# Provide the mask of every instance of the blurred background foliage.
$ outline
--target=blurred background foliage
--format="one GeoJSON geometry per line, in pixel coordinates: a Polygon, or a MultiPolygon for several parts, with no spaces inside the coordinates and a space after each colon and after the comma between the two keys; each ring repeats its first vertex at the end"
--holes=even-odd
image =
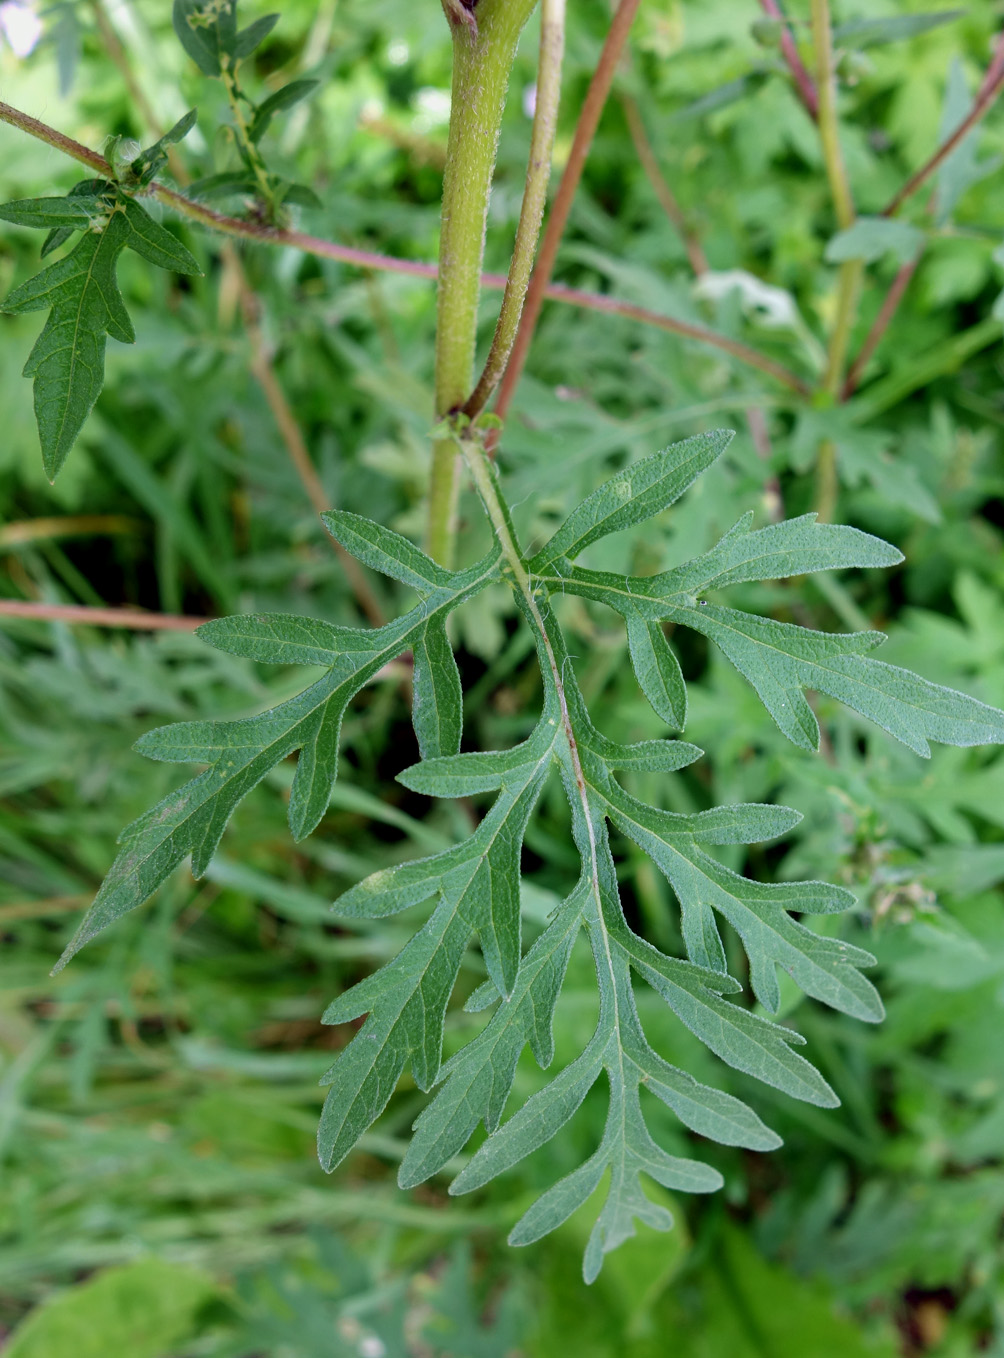
{"type": "MultiPolygon", "coordinates": [[[[294,847],[284,825],[289,765],[249,795],[203,883],[184,873],[52,981],[47,972],[111,860],[116,831],[181,776],[131,753],[132,740],[163,720],[254,712],[303,685],[302,673],[239,663],[180,630],[151,634],[2,618],[0,634],[0,1350],[12,1358],[176,1358],[554,1354],[755,1358],[1004,1354],[1004,756],[940,747],[926,764],[826,699],[822,757],[792,749],[732,672],[694,641],[682,654],[694,701],[687,736],[710,753],[669,787],[637,774],[638,791],[655,804],[688,811],[716,801],[778,799],[807,812],[788,842],[749,856],[747,871],[841,881],[859,895],[857,916],[841,925],[878,955],[889,1019],[873,1031],[789,993],[785,1008],[844,1103],[831,1113],[796,1104],[720,1065],[656,1004],[644,1021],[666,1057],[748,1099],[786,1139],[770,1157],[704,1146],[727,1183],[711,1201],[677,1201],[672,1235],[640,1230],[587,1292],[578,1273],[586,1218],[520,1253],[505,1247],[508,1224],[601,1130],[602,1099],[588,1100],[562,1137],[480,1198],[451,1203],[442,1184],[402,1195],[393,1174],[421,1096],[406,1086],[345,1168],[328,1181],[313,1157],[320,1077],[347,1033],[317,1022],[330,997],[395,951],[408,934],[396,921],[335,927],[328,902],[367,871],[465,834],[466,809],[408,794],[392,777],[417,756],[399,676],[371,686],[346,721],[342,777],[320,831],[294,847]]],[[[655,570],[703,549],[752,505],[760,521],[812,508],[819,436],[837,441],[841,519],[894,540],[907,555],[896,571],[745,588],[752,608],[818,627],[887,629],[885,658],[1004,704],[1004,421],[998,251],[1004,231],[1004,113],[997,111],[941,173],[935,212],[919,194],[904,214],[923,232],[924,253],[892,327],[848,406],[824,412],[722,353],[625,319],[548,306],[504,442],[502,469],[524,531],[540,532],[612,467],[701,429],[731,424],[739,436],[678,509],[607,548],[599,566],[655,570]]],[[[0,553],[6,598],[205,616],[267,608],[356,623],[360,609],[285,448],[253,367],[237,263],[205,233],[177,225],[206,274],[183,283],[125,257],[120,271],[139,342],[109,347],[107,388],[55,487],[43,477],[23,366],[38,318],[0,318],[0,553]]],[[[835,270],[823,253],[835,229],[817,139],[754,0],[645,0],[573,210],[557,276],[753,342],[812,381],[835,302],[835,270]],[[633,107],[714,274],[701,289],[632,144],[633,107]]],[[[449,100],[449,37],[434,0],[289,0],[252,73],[261,92],[308,74],[322,85],[268,136],[270,164],[316,190],[323,206],[296,211],[306,231],[407,258],[433,259],[449,100]]],[[[261,310],[259,339],[302,429],[327,500],[421,538],[430,423],[434,285],[276,250],[241,246],[238,257],[261,310]]],[[[0,4],[0,87],[11,102],[99,149],[111,134],[152,140],[126,70],[165,126],[196,104],[200,122],[181,150],[191,176],[234,168],[221,94],[181,53],[162,0],[0,4]]],[[[836,8],[844,147],[859,211],[876,214],[964,111],[987,66],[1001,7],[974,0],[932,30],[888,43],[854,22],[921,12],[914,0],[844,0],[836,8]]],[[[506,598],[487,594],[459,616],[469,747],[510,745],[530,729],[538,696],[535,666],[506,598]]],[[[596,720],[618,739],[663,734],[632,680],[621,633],[602,612],[568,601],[581,679],[596,720]]],[[[487,267],[504,270],[521,194],[535,47],[531,23],[514,75],[489,223],[487,267]]],[[[528,833],[527,928],[537,927],[575,869],[559,797],[551,798],[528,833]]],[[[0,192],[5,200],[66,190],[81,176],[70,161],[0,126],[0,192]]],[[[604,0],[571,6],[560,163],[610,16],[604,0]]],[[[664,947],[679,939],[674,903],[648,863],[621,844],[623,890],[637,921],[664,947]]],[[[558,1015],[558,1062],[590,1031],[592,990],[573,965],[558,1015]]],[[[0,291],[37,269],[37,236],[7,228],[0,239],[0,291]]],[[[864,338],[899,264],[888,254],[870,264],[853,348],[864,338]]],[[[516,1078],[521,1101],[540,1077],[530,1060],[516,1078]]],[[[478,1019],[452,1010],[446,1045],[478,1019]]],[[[807,4],[791,4],[797,34],[807,42],[807,4]]],[[[396,608],[391,585],[369,581],[382,607],[396,608]]],[[[487,340],[498,295],[482,301],[487,340]]],[[[472,953],[462,988],[484,974],[472,953]]],[[[688,1138],[666,1118],[670,1150],[688,1138]]],[[[245,22],[270,7],[241,0],[245,22]]]]}

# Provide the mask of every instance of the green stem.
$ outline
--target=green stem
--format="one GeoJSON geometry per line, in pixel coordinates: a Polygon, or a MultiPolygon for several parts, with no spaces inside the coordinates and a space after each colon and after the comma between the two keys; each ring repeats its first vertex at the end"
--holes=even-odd
{"type": "Polygon", "coordinates": [[[849,228],[854,222],[856,214],[840,146],[836,104],[836,84],[834,70],[830,16],[828,0],[811,0],[812,30],[817,63],[818,123],[825,165],[838,223],[842,230],[849,228]]]}
{"type": "MultiPolygon", "coordinates": [[[[488,201],[507,86],[519,36],[536,0],[480,0],[475,9],[461,14],[453,6],[447,11],[453,34],[454,59],[450,129],[444,178],[439,264],[435,381],[436,415],[442,417],[462,407],[473,386],[477,313],[488,201]]],[[[434,445],[430,487],[427,543],[430,554],[445,565],[454,558],[460,460],[454,440],[441,438],[434,445]]]]}
{"type": "Polygon", "coordinates": [[[270,178],[259,149],[251,138],[241,101],[242,97],[236,78],[236,64],[232,67],[226,54],[221,54],[220,59],[221,78],[235,122],[235,134],[244,158],[257,180],[263,200],[267,206],[270,217],[274,216],[275,207],[273,190],[270,178]]]}
{"type": "MultiPolygon", "coordinates": [[[[590,836],[590,870],[592,891],[598,893],[599,872],[595,839],[592,833],[592,819],[586,791],[586,784],[561,671],[524,559],[517,542],[509,510],[498,487],[496,471],[477,432],[473,431],[461,440],[460,448],[485,509],[494,529],[506,563],[505,571],[522,597],[539,635],[557,693],[563,730],[583,815],[583,822],[590,836]]],[[[602,929],[602,908],[597,895],[598,918],[602,929]]]]}
{"type": "Polygon", "coordinates": [[[565,24],[565,0],[541,0],[541,29],[536,101],[525,187],[511,262],[496,329],[482,375],[464,407],[465,413],[473,419],[484,410],[507,364],[516,336],[533,266],[546,198],[559,107],[565,24]]]}
{"type": "MultiPolygon", "coordinates": [[[[811,20],[816,59],[817,119],[825,166],[836,218],[841,231],[848,229],[857,217],[840,145],[830,16],[828,0],[811,0],[811,20]]],[[[837,311],[829,344],[823,389],[832,403],[839,400],[854,322],[856,318],[864,267],[860,260],[850,260],[841,265],[838,277],[837,311]]],[[[823,522],[833,519],[838,493],[837,452],[835,443],[827,438],[820,444],[817,460],[816,511],[823,522]]]]}

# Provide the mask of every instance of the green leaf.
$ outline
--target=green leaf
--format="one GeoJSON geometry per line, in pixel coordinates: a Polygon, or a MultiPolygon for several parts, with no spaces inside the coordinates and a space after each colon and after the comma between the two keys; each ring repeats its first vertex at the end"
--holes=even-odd
{"type": "Polygon", "coordinates": [[[679,1192],[713,1192],[722,1178],[700,1160],[673,1156],[657,1143],[646,1124],[643,1089],[665,1104],[690,1132],[729,1145],[771,1150],[780,1140],[747,1105],[675,1068],[651,1047],[636,1004],[635,985],[648,986],[691,1033],[727,1064],[797,1100],[832,1109],[838,1098],[798,1048],[804,1039],[732,999],[743,987],[729,975],[719,922],[725,919],[743,947],[753,995],[768,1011],[780,1012],[779,967],[806,994],[849,1016],[874,1023],[883,1015],[879,995],[862,973],[875,959],[814,920],[848,910],[855,900],[845,889],[816,881],[763,882],[726,867],[709,848],[760,843],[787,833],[801,817],[784,806],[731,804],[684,814],[644,803],[619,780],[634,770],[671,776],[701,755],[696,747],[674,739],[621,744],[595,728],[549,597],[571,593],[607,604],[625,618],[633,666],[657,713],[676,726],[686,718],[686,686],[661,628],[664,620],[705,633],[752,683],[781,729],[803,747],[815,745],[819,731],[803,689],[825,690],[923,753],[930,738],[961,744],[1004,739],[1004,714],[868,656],[882,634],[831,635],[743,612],[699,596],[736,585],[827,570],[895,566],[900,552],[873,536],[808,515],[755,530],[747,513],[709,552],[648,578],[581,569],[570,559],[603,536],[646,520],[673,502],[727,443],[728,434],[691,439],[627,469],[586,499],[533,558],[520,553],[495,471],[474,465],[497,538],[492,551],[469,571],[448,572],[401,536],[346,511],[324,515],[329,532],[359,560],[419,596],[410,613],[374,631],[334,626],[320,619],[259,615],[207,623],[200,632],[212,645],[266,664],[315,664],[325,671],[302,694],[267,712],[238,721],[185,723],[148,734],[139,747],[154,758],[203,762],[208,768],[127,830],[119,858],[66,955],[146,896],[187,852],[197,875],[204,869],[238,800],[280,760],[300,750],[288,815],[297,837],[316,826],[332,794],[340,719],[353,695],[393,657],[411,648],[415,664],[413,720],[423,758],[398,776],[404,787],[431,797],[495,798],[459,842],[423,858],[382,866],[340,896],[334,908],[342,918],[377,920],[415,910],[418,923],[397,956],[335,998],[323,1017],[331,1025],[362,1021],[329,1071],[317,1146],[325,1169],[338,1165],[383,1112],[407,1068],[421,1091],[439,1088],[418,1116],[399,1173],[406,1188],[444,1171],[482,1123],[488,1136],[450,1186],[453,1194],[477,1190],[558,1135],[585,1100],[608,1099],[604,1129],[573,1171],[544,1192],[512,1230],[514,1245],[537,1241],[601,1190],[604,1197],[585,1253],[584,1276],[595,1279],[606,1254],[635,1232],[637,1222],[668,1230],[672,1215],[644,1191],[646,1180],[679,1192]],[[484,587],[507,581],[537,649],[543,690],[542,712],[529,737],[507,750],[460,752],[462,693],[447,631],[449,613],[484,587]],[[576,883],[524,955],[520,907],[522,846],[537,801],[554,771],[565,794],[579,869],[576,883]],[[666,878],[678,903],[685,958],[666,954],[631,929],[622,907],[610,827],[638,848],[666,878]],[[556,1007],[575,946],[590,951],[599,1007],[595,1030],[552,1077],[556,1007]],[[488,977],[466,1001],[469,1014],[495,1008],[443,1066],[443,1030],[458,974],[475,939],[488,977]],[[549,1077],[536,1094],[507,1117],[518,1061],[527,1046],[549,1077]]]}
{"type": "Polygon", "coordinates": [[[740,936],[750,960],[752,990],[767,1010],[776,1011],[781,1003],[775,968],[780,964],[805,993],[839,1010],[870,1022],[882,1018],[882,1005],[873,987],[856,968],[874,965],[874,959],[862,950],[817,934],[790,916],[794,913],[815,914],[846,910],[854,898],[843,889],[816,882],[791,882],[769,886],[746,879],[719,864],[699,847],[702,837],[713,843],[760,842],[783,832],[793,823],[785,808],[728,807],[734,822],[715,834],[705,833],[699,817],[683,817],[644,806],[611,783],[607,804],[613,824],[646,851],[670,882],[680,902],[689,956],[700,965],[722,966],[722,954],[707,956],[708,927],[703,911],[709,905],[729,922],[740,936]]]}
{"type": "Polygon", "coordinates": [[[264,100],[255,110],[255,114],[249,129],[249,137],[252,143],[258,143],[267,130],[275,114],[293,107],[312,93],[319,83],[317,79],[299,79],[289,83],[264,100]]]}
{"type": "Polygon", "coordinates": [[[818,725],[801,693],[808,687],[828,694],[869,719],[924,758],[930,757],[929,740],[962,746],[1004,742],[1004,713],[968,696],[917,677],[910,672],[860,654],[884,640],[880,632],[834,636],[709,605],[700,609],[680,609],[676,617],[715,641],[734,666],[749,680],[781,730],[795,743],[812,750],[818,746],[818,725]]]}
{"type": "Polygon", "coordinates": [[[686,723],[687,707],[686,687],[677,657],[668,642],[659,623],[629,611],[626,615],[628,644],[632,665],[640,686],[656,713],[671,727],[682,731],[686,723]]]}
{"type": "Polygon", "coordinates": [[[961,746],[1004,742],[1004,714],[986,704],[864,655],[884,640],[882,633],[829,634],[748,614],[700,599],[696,596],[718,586],[851,566],[889,566],[902,559],[896,548],[846,526],[819,524],[811,514],[752,532],[745,517],[708,554],[653,577],[624,577],[584,569],[559,560],[548,574],[540,574],[539,583],[603,602],[620,612],[637,635],[640,620],[669,621],[692,628],[709,638],[753,686],[781,731],[804,749],[818,749],[819,725],[803,694],[806,688],[824,692],[871,720],[920,755],[929,757],[929,740],[961,746]]]}
{"type": "Polygon", "coordinates": [[[174,30],[184,50],[206,76],[219,76],[221,69],[221,55],[234,56],[237,40],[235,0],[173,0],[172,19],[174,30]]]}
{"type": "Polygon", "coordinates": [[[276,25],[280,17],[277,12],[260,17],[238,33],[233,49],[233,55],[238,60],[243,60],[253,52],[265,39],[276,25]]]}
{"type": "Polygon", "coordinates": [[[729,430],[699,435],[671,446],[659,453],[629,467],[597,489],[579,505],[543,548],[534,555],[528,564],[532,575],[543,572],[560,557],[573,559],[592,543],[607,535],[637,524],[669,507],[720,455],[733,436],[729,430]]]}
{"type": "Polygon", "coordinates": [[[11,219],[42,227],[59,222],[58,231],[65,230],[66,221],[87,223],[87,228],[71,253],[10,293],[2,306],[9,315],[48,309],[48,319],[25,365],[24,375],[34,377],[34,399],[45,472],[54,481],[103,386],[106,335],[130,344],[136,337],[117,284],[116,269],[119,253],[127,246],[160,267],[189,274],[200,272],[196,260],[167,230],[154,222],[138,204],[105,181],[86,181],[87,193],[67,195],[65,209],[57,209],[55,200],[41,200],[42,206],[35,214],[24,201],[6,206],[11,219]],[[98,202],[105,206],[100,218],[90,215],[98,202]]]}
{"type": "Polygon", "coordinates": [[[329,532],[346,550],[369,567],[420,592],[443,585],[449,581],[451,573],[433,561],[430,557],[399,534],[359,515],[345,511],[328,511],[321,516],[329,532]]]}
{"type": "Polygon", "coordinates": [[[133,198],[124,198],[123,203],[125,215],[130,228],[130,233],[126,242],[127,246],[155,265],[163,269],[188,275],[201,274],[197,260],[167,229],[152,219],[133,198]]]}
{"type": "Polygon", "coordinates": [[[413,644],[413,722],[422,757],[427,759],[459,753],[462,730],[463,698],[460,675],[447,634],[445,620],[437,619],[424,628],[413,644]]]}
{"type": "Polygon", "coordinates": [[[258,187],[254,175],[246,170],[223,172],[192,181],[188,188],[189,196],[198,199],[209,199],[227,197],[245,193],[254,193],[258,187]]]}
{"type": "Polygon", "coordinates": [[[306,185],[280,181],[278,197],[279,201],[309,208],[323,208],[323,201],[315,191],[306,185]]]}
{"type": "Polygon", "coordinates": [[[448,583],[430,591],[420,605],[398,620],[372,631],[332,627],[317,620],[270,615],[214,621],[200,628],[203,638],[224,651],[271,663],[327,664],[326,673],[293,699],[256,716],[233,721],[181,723],[150,732],[136,744],[141,753],[158,760],[205,763],[209,767],[127,827],[121,838],[122,848],[93,903],[59,962],[60,967],[101,930],[146,900],[186,856],[191,855],[193,873],[202,876],[238,803],[272,768],[295,751],[300,751],[288,809],[289,824],[295,837],[302,838],[314,828],[326,810],[337,772],[337,748],[342,716],[355,693],[387,663],[414,644],[438,613],[447,612],[495,578],[496,552],[468,570],[449,575],[448,583]]]}
{"type": "MultiPolygon", "coordinates": [[[[399,1171],[399,1184],[410,1188],[434,1175],[465,1145],[480,1120],[491,1133],[497,1128],[514,1080],[517,1059],[528,1042],[540,1067],[547,1068],[553,1056],[553,1014],[575,938],[581,925],[582,885],[565,901],[525,958],[511,996],[502,1000],[486,1028],[442,1068],[443,1087],[415,1122],[414,1135],[399,1171]]],[[[493,985],[490,992],[498,999],[498,992],[493,985]]]]}
{"type": "Polygon", "coordinates": [[[853,225],[834,236],[827,244],[825,255],[827,262],[836,263],[855,260],[871,263],[890,253],[899,264],[905,264],[917,256],[923,247],[925,239],[924,232],[911,224],[897,219],[867,216],[858,218],[853,225]]]}
{"type": "MultiPolygon", "coordinates": [[[[934,214],[936,225],[943,227],[950,221],[958,204],[970,188],[1000,168],[1001,156],[991,156],[980,161],[977,157],[980,131],[978,126],[974,126],[939,166],[934,200],[934,214]]],[[[939,143],[944,143],[962,123],[969,113],[972,101],[961,59],[955,56],[949,66],[944,103],[939,131],[939,143]]]]}
{"type": "Polygon", "coordinates": [[[743,99],[752,94],[762,86],[766,78],[763,73],[752,72],[724,83],[675,112],[671,117],[671,122],[678,123],[697,119],[743,99]]]}
{"type": "Polygon", "coordinates": [[[157,1358],[186,1346],[195,1337],[198,1313],[219,1291],[211,1275],[174,1263],[147,1256],[130,1263],[106,1269],[79,1284],[50,1295],[26,1317],[10,1337],[3,1352],[11,1358],[103,1358],[110,1354],[128,1354],[132,1358],[157,1358]]]}
{"type": "Polygon", "coordinates": [[[168,161],[168,148],[184,139],[196,124],[197,118],[197,110],[191,109],[176,122],[172,128],[150,147],[145,149],[129,166],[138,186],[144,186],[150,183],[168,161]]]}
{"type": "Polygon", "coordinates": [[[529,816],[549,769],[557,727],[552,716],[542,722],[532,743],[532,759],[506,768],[498,800],[467,842],[430,858],[373,874],[341,897],[335,907],[344,916],[377,918],[403,910],[436,894],[438,902],[427,924],[391,963],[338,998],[323,1016],[326,1023],[344,1022],[366,1013],[370,1017],[322,1082],[332,1084],[322,1114],[318,1144],[322,1164],[329,1170],[341,1161],[384,1107],[409,1060],[418,1087],[428,1089],[438,1077],[445,1012],[462,956],[472,932],[478,932],[489,976],[500,994],[512,997],[520,965],[519,873],[521,843],[529,816]]]}
{"type": "Polygon", "coordinates": [[[833,39],[837,43],[861,49],[908,39],[963,17],[966,13],[962,8],[944,11],[886,16],[873,19],[862,18],[850,20],[833,27],[833,39]]]}
{"type": "Polygon", "coordinates": [[[64,197],[17,200],[0,205],[0,219],[19,225],[42,228],[46,227],[88,230],[93,225],[101,225],[107,217],[115,199],[109,196],[107,180],[87,181],[87,186],[94,185],[93,192],[80,192],[86,185],[76,185],[76,192],[64,197]]]}

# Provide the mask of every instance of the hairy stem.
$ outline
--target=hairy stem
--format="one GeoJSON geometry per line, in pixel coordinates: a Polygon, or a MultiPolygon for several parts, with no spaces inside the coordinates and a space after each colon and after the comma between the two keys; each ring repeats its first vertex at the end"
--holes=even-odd
{"type": "Polygon", "coordinates": [[[565,0],[541,0],[541,32],[535,107],[526,180],[512,257],[497,325],[484,369],[474,390],[464,406],[465,413],[473,419],[483,411],[506,367],[517,332],[530,278],[545,205],[559,105],[564,47],[565,0]]]}
{"type": "Polygon", "coordinates": [[[270,218],[275,216],[275,204],[272,183],[260,151],[251,137],[242,103],[243,97],[237,81],[236,67],[225,54],[220,54],[220,76],[234,120],[234,132],[242,157],[254,175],[270,218]]]}
{"type": "MultiPolygon", "coordinates": [[[[462,408],[473,386],[476,329],[487,210],[506,90],[520,32],[536,0],[482,0],[473,11],[458,1],[446,9],[453,35],[454,59],[450,126],[443,190],[435,367],[435,404],[437,417],[462,408]]],[[[451,565],[455,552],[456,510],[459,488],[460,458],[452,439],[440,439],[434,444],[429,496],[427,543],[430,554],[442,564],[451,565]]]]}
{"type": "Polygon", "coordinates": [[[580,113],[568,159],[550,213],[509,362],[501,383],[494,410],[503,418],[507,412],[524,366],[553,270],[558,250],[591,144],[640,0],[620,0],[605,41],[580,113]]]}

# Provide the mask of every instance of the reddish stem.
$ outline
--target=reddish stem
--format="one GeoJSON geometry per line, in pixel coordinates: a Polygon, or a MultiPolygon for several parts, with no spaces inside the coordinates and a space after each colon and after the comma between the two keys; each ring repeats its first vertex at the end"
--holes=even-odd
{"type": "Polygon", "coordinates": [[[801,395],[808,395],[811,389],[796,374],[750,346],[699,326],[662,316],[646,309],[602,294],[586,293],[562,284],[550,284],[545,295],[549,299],[635,320],[643,320],[648,324],[702,342],[709,342],[709,336],[714,336],[714,345],[749,365],[769,374],[801,395]]]}
{"type": "Polygon", "coordinates": [[[856,389],[867,365],[889,327],[920,261],[918,257],[902,266],[898,272],[867,335],[857,356],[848,370],[841,392],[841,400],[848,400],[856,389]]]}
{"type": "Polygon", "coordinates": [[[818,117],[818,93],[814,82],[800,57],[797,46],[784,14],[776,0],[760,0],[761,7],[767,15],[779,21],[781,25],[780,42],[781,51],[791,71],[799,97],[812,119],[816,121],[818,117]]]}
{"type": "MultiPolygon", "coordinates": [[[[276,245],[292,247],[359,268],[396,273],[433,280],[439,275],[436,264],[409,260],[347,246],[295,230],[277,228],[223,215],[155,181],[149,191],[177,212],[225,234],[276,245]]],[[[532,280],[520,330],[526,325],[530,296],[536,291],[541,294],[536,310],[546,298],[609,314],[618,314],[722,349],[743,361],[773,374],[797,392],[807,390],[799,377],[752,349],[702,327],[693,326],[639,306],[599,294],[548,283],[550,268],[538,282],[539,263],[532,280]]],[[[107,161],[89,148],[1,101],[0,120],[16,126],[86,165],[105,177],[111,177],[111,168],[107,161]]],[[[545,247],[560,207],[562,231],[581,170],[581,165],[569,189],[563,177],[545,235],[545,247]]],[[[595,91],[596,75],[583,107],[583,119],[589,107],[594,131],[602,105],[595,91]]],[[[502,290],[506,285],[506,275],[486,272],[481,279],[483,287],[502,290]]],[[[608,36],[608,49],[625,6],[635,11],[639,0],[623,0],[608,36]]],[[[618,41],[609,65],[610,80],[626,34],[617,29],[618,41]]],[[[561,232],[554,226],[554,253],[561,232]]],[[[584,164],[586,144],[580,154],[584,164]]]]}
{"type": "Polygon", "coordinates": [[[881,215],[887,218],[895,215],[905,200],[917,191],[929,179],[976,124],[983,118],[997,98],[1004,84],[1004,31],[998,37],[994,56],[982,82],[969,112],[952,134],[942,143],[926,163],[917,170],[885,207],[881,215]]]}
{"type": "Polygon", "coordinates": [[[7,617],[139,630],[152,630],[193,631],[209,619],[178,615],[150,613],[125,609],[39,603],[31,601],[0,600],[0,617],[7,617]]]}
{"type": "Polygon", "coordinates": [[[496,413],[504,419],[521,375],[553,271],[559,247],[590,148],[623,50],[640,0],[621,0],[614,15],[580,112],[567,162],[554,200],[527,293],[519,327],[506,371],[501,381],[495,407],[496,413]]]}

